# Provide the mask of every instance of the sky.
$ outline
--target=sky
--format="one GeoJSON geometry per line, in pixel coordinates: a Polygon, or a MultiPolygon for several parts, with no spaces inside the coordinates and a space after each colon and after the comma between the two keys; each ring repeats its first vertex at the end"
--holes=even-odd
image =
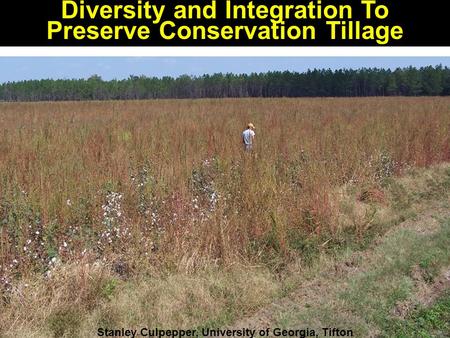
{"type": "Polygon", "coordinates": [[[300,72],[316,68],[332,68],[330,69],[373,67],[394,69],[398,67],[414,66],[418,67],[441,64],[450,67],[450,57],[0,57],[0,83],[11,81],[16,81],[34,79],[58,79],[87,78],[92,75],[100,75],[104,80],[123,79],[131,75],[155,77],[169,76],[176,77],[183,74],[194,75],[212,74],[220,72],[243,73],[274,71],[296,71],[300,72]]]}

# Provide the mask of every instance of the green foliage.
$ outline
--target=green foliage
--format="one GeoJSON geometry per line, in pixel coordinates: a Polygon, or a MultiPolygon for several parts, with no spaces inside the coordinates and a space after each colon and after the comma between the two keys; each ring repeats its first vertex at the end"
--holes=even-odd
{"type": "Polygon", "coordinates": [[[311,265],[318,257],[320,253],[319,247],[318,238],[314,236],[307,236],[303,233],[297,229],[290,229],[288,232],[288,243],[290,248],[298,251],[301,255],[302,259],[307,265],[311,265]]]}
{"type": "Polygon", "coordinates": [[[103,297],[107,299],[111,299],[113,296],[114,292],[116,289],[118,285],[118,280],[113,278],[108,280],[107,280],[105,284],[103,286],[101,290],[101,293],[103,297]]]}
{"type": "Polygon", "coordinates": [[[58,249],[56,240],[57,232],[59,228],[59,224],[56,222],[50,222],[45,229],[44,235],[45,237],[45,241],[48,258],[52,258],[57,257],[58,253],[58,249]]]}
{"type": "Polygon", "coordinates": [[[439,274],[440,270],[441,261],[442,253],[438,248],[432,248],[421,260],[419,263],[420,268],[422,268],[425,281],[429,283],[433,282],[434,278],[439,274]]]}
{"type": "Polygon", "coordinates": [[[113,180],[109,180],[105,182],[103,186],[103,191],[106,193],[118,191],[120,190],[121,183],[118,181],[113,180]]]}
{"type": "Polygon", "coordinates": [[[398,211],[407,209],[411,207],[412,203],[413,202],[411,197],[406,188],[400,183],[393,180],[391,182],[390,180],[389,190],[392,196],[393,208],[398,211]]]}
{"type": "Polygon", "coordinates": [[[448,252],[450,224],[448,220],[443,223],[440,232],[430,235],[424,240],[422,235],[418,235],[408,231],[399,231],[377,249],[385,255],[385,262],[381,264],[372,272],[364,276],[351,290],[351,294],[355,295],[354,308],[365,309],[366,313],[372,312],[373,320],[388,333],[394,325],[387,314],[391,312],[395,304],[408,298],[414,285],[410,275],[414,266],[419,265],[423,270],[425,280],[430,282],[440,271],[442,267],[447,265],[450,259],[448,252]],[[380,294],[384,300],[384,305],[380,301],[380,294]]]}
{"type": "Polygon", "coordinates": [[[450,336],[450,292],[447,292],[432,306],[428,308],[421,307],[413,312],[404,320],[397,319],[390,322],[390,326],[387,330],[384,335],[386,337],[407,338],[412,337],[446,337],[450,336]]]}
{"type": "MultiPolygon", "coordinates": [[[[131,76],[127,79],[104,81],[96,74],[87,79],[57,80],[34,80],[4,83],[0,87],[0,99],[10,101],[65,100],[96,100],[174,98],[191,98],[256,97],[300,97],[323,96],[375,96],[398,95],[405,96],[450,95],[450,69],[442,66],[418,68],[399,68],[394,71],[374,68],[364,68],[356,70],[342,69],[334,71],[323,69],[316,69],[301,73],[291,71],[244,74],[223,74],[205,75],[197,77],[184,75],[177,78],[167,77],[160,78],[141,76],[131,76]]],[[[127,131],[118,136],[123,142],[128,142],[131,138],[127,131]]]]}
{"type": "Polygon", "coordinates": [[[122,131],[119,135],[118,139],[123,142],[126,143],[130,143],[132,139],[132,133],[129,131],[122,131]]]}

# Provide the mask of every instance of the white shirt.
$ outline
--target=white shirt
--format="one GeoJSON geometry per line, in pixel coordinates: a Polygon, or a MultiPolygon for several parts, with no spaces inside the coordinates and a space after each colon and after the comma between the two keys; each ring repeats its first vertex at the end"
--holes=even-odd
{"type": "Polygon", "coordinates": [[[255,137],[255,133],[254,131],[250,129],[246,129],[243,133],[242,135],[244,144],[247,145],[251,145],[253,140],[254,135],[255,137]]]}

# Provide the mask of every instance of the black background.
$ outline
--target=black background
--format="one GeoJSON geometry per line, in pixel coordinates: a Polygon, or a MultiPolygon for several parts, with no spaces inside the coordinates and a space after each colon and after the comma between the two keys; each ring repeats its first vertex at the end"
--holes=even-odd
{"type": "MultiPolygon", "coordinates": [[[[55,35],[56,39],[47,40],[47,22],[51,20],[60,21],[67,25],[75,25],[80,24],[84,26],[93,25],[143,25],[149,22],[145,20],[126,20],[122,22],[117,20],[65,20],[61,18],[61,0],[35,0],[31,2],[11,0],[3,3],[0,15],[0,45],[5,46],[378,46],[377,41],[351,40],[330,40],[329,27],[325,25],[325,20],[300,20],[288,22],[287,24],[307,25],[311,24],[317,28],[316,40],[250,40],[176,40],[164,40],[159,37],[159,25],[151,25],[151,39],[147,40],[89,40],[65,40],[61,38],[62,34],[55,35]]],[[[413,2],[409,0],[378,0],[377,4],[384,4],[390,9],[390,16],[384,20],[371,20],[365,23],[375,26],[380,25],[401,25],[404,31],[404,37],[400,40],[390,40],[388,46],[450,46],[449,40],[447,14],[443,2],[430,1],[424,2],[413,2]]],[[[186,20],[186,22],[173,20],[170,13],[177,3],[184,4],[209,4],[211,1],[188,1],[150,0],[150,4],[160,5],[165,4],[166,8],[162,21],[167,20],[172,20],[178,25],[237,25],[241,24],[258,25],[269,24],[269,21],[221,20],[224,15],[220,8],[224,8],[224,4],[218,0],[218,20],[186,20]]],[[[351,4],[354,11],[354,20],[359,20],[363,18],[364,8],[359,1],[343,0],[322,0],[322,5],[333,4],[351,4]]],[[[259,0],[254,4],[300,4],[307,5],[310,0],[281,0],[277,1],[259,0]]],[[[135,4],[136,0],[85,0],[86,4],[135,4]]],[[[249,1],[239,0],[232,3],[245,4],[249,1]]]]}

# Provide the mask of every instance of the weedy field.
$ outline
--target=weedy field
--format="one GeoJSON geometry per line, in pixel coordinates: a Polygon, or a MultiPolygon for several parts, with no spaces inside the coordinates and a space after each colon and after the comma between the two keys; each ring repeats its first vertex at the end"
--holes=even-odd
{"type": "Polygon", "coordinates": [[[450,161],[450,98],[237,99],[226,99],[35,103],[0,103],[0,284],[2,315],[0,329],[10,334],[17,328],[34,335],[74,336],[81,322],[84,326],[156,323],[160,325],[206,325],[210,319],[222,324],[286,291],[275,280],[288,273],[292,264],[306,266],[325,253],[332,253],[350,247],[362,247],[410,210],[411,201],[404,187],[392,182],[412,170],[450,161]],[[121,308],[134,299],[150,295],[138,313],[124,314],[109,304],[125,293],[121,308]],[[241,133],[249,121],[256,125],[256,146],[252,152],[244,153],[241,142],[241,133]],[[207,305],[209,318],[200,304],[207,305]],[[185,303],[186,298],[196,299],[194,303],[185,303]],[[156,312],[143,315],[146,308],[156,312]],[[209,306],[222,301],[222,306],[209,306]],[[44,307],[39,315],[34,310],[44,307]]]}

